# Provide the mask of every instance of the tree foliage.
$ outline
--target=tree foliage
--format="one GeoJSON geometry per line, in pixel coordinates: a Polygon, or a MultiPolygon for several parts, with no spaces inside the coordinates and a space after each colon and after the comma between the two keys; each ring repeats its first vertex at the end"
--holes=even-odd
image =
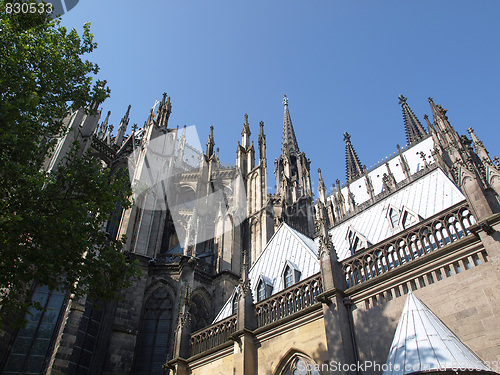
{"type": "Polygon", "coordinates": [[[46,14],[34,13],[6,14],[4,0],[0,0],[0,247],[0,294],[2,311],[21,312],[30,304],[29,294],[34,282],[80,295],[86,293],[98,299],[117,297],[118,290],[129,285],[131,278],[139,272],[121,251],[122,241],[111,241],[102,230],[103,225],[118,204],[127,207],[130,191],[126,179],[113,175],[89,154],[77,158],[77,144],[56,170],[48,174],[43,168],[44,161],[52,153],[57,139],[66,130],[62,120],[72,110],[91,107],[105,99],[109,94],[103,83],[92,78],[98,71],[99,66],[81,57],[97,48],[87,23],[81,37],[74,29],[69,31],[46,14]]]}

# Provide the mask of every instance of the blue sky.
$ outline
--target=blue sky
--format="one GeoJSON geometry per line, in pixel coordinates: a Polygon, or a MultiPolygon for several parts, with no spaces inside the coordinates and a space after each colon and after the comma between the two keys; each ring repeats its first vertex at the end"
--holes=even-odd
{"type": "Polygon", "coordinates": [[[132,105],[130,124],[143,125],[153,104],[167,91],[173,103],[169,126],[196,125],[203,145],[212,124],[221,161],[234,163],[245,114],[247,112],[256,147],[260,120],[265,122],[270,188],[274,187],[274,159],[280,154],[283,119],[282,94],[289,96],[289,108],[300,148],[310,158],[313,186],[317,187],[317,168],[321,167],[327,188],[338,179],[345,182],[345,145],[342,134],[347,130],[362,163],[369,167],[396,151],[396,144],[406,144],[401,108],[397,98],[400,93],[408,98],[408,103],[424,125],[423,115],[431,111],[426,99],[430,96],[448,110],[449,120],[461,135],[471,125],[492,155],[500,155],[500,129],[497,116],[500,81],[499,67],[500,5],[499,0],[337,1],[299,1],[145,0],[141,1],[81,0],[75,8],[61,18],[64,25],[81,31],[84,22],[89,21],[99,48],[88,58],[100,65],[99,78],[106,79],[112,92],[101,108],[112,111],[110,122],[117,127],[128,105],[132,105]]]}

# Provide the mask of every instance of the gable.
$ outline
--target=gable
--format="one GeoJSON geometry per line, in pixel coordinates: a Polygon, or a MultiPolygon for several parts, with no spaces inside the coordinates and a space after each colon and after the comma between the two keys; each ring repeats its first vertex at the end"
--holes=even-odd
{"type": "MultiPolygon", "coordinates": [[[[314,241],[293,229],[284,222],[272,237],[249,271],[249,275],[254,302],[257,303],[257,297],[255,293],[258,281],[264,279],[270,285],[272,285],[272,294],[275,294],[284,289],[284,284],[282,274],[286,264],[290,265],[296,271],[300,272],[300,279],[304,279],[320,272],[320,264],[317,258],[318,252],[318,248],[314,241]]],[[[231,315],[229,306],[231,299],[226,302],[214,321],[219,321],[231,315]]]]}

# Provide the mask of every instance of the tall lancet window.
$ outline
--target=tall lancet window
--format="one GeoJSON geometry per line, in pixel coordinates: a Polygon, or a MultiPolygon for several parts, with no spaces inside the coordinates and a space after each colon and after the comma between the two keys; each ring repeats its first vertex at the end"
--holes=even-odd
{"type": "Polygon", "coordinates": [[[138,340],[138,347],[136,355],[135,368],[134,375],[163,375],[163,371],[162,366],[166,361],[167,350],[170,336],[172,319],[172,311],[173,305],[171,296],[165,288],[157,288],[147,300],[145,305],[140,334],[138,340]]]}

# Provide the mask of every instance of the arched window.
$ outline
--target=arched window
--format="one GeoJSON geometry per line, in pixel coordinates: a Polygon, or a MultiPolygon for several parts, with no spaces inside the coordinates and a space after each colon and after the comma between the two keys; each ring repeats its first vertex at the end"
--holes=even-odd
{"type": "Polygon", "coordinates": [[[286,289],[294,284],[294,273],[291,267],[289,266],[287,266],[285,270],[284,277],[284,285],[286,289]]]}
{"type": "Polygon", "coordinates": [[[266,286],[263,280],[260,280],[257,290],[258,297],[258,301],[261,301],[265,299],[266,297],[266,286]]]}
{"type": "Polygon", "coordinates": [[[24,328],[20,330],[16,338],[8,360],[4,369],[4,373],[13,374],[37,374],[42,373],[46,356],[51,343],[55,328],[64,302],[65,296],[63,292],[57,291],[50,291],[47,286],[40,286],[35,291],[32,300],[39,303],[43,307],[41,311],[34,308],[30,308],[27,318],[27,324],[24,328]]]}
{"type": "Polygon", "coordinates": [[[145,310],[142,321],[140,334],[138,340],[138,348],[136,356],[135,370],[134,375],[162,375],[163,371],[162,366],[166,361],[167,350],[171,331],[172,311],[173,304],[171,296],[165,288],[157,288],[148,299],[145,305],[145,310]]]}
{"type": "Polygon", "coordinates": [[[290,359],[279,373],[279,375],[320,375],[319,369],[319,365],[315,364],[313,361],[306,357],[301,355],[293,355],[290,359]]]}
{"type": "Polygon", "coordinates": [[[399,218],[399,211],[393,208],[390,208],[389,215],[390,220],[392,228],[396,228],[398,226],[399,218]]]}

